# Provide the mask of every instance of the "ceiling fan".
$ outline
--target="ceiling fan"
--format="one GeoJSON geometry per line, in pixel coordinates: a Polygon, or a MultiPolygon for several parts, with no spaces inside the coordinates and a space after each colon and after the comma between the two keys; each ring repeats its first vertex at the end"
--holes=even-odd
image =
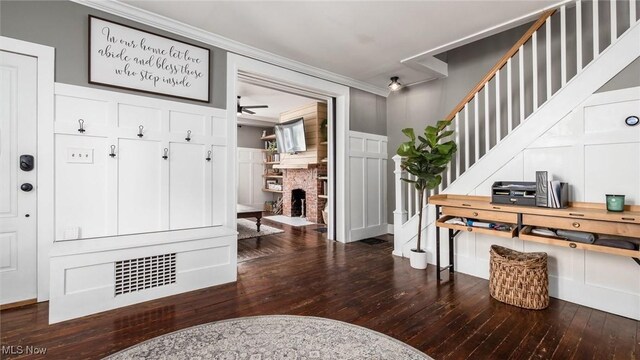
{"type": "Polygon", "coordinates": [[[255,114],[255,112],[248,109],[264,108],[268,108],[268,105],[260,105],[242,106],[240,103],[241,96],[237,96],[237,112],[238,114],[245,113],[253,115],[255,114]]]}

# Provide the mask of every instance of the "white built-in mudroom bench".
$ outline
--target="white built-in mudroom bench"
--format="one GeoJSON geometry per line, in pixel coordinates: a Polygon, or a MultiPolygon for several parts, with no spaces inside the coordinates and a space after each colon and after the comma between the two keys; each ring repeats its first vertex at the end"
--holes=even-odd
{"type": "Polygon", "coordinates": [[[225,110],[211,107],[56,83],[55,96],[54,148],[55,240],[50,255],[50,323],[56,322],[174,294],[236,280],[236,232],[228,221],[235,216],[235,204],[229,194],[228,133],[225,110]]]}

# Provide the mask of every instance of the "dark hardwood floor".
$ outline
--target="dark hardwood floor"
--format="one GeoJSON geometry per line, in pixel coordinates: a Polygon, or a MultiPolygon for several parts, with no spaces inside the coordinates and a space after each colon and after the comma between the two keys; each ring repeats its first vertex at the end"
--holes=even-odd
{"type": "Polygon", "coordinates": [[[426,271],[411,270],[408,260],[391,256],[392,242],[370,245],[358,242],[345,245],[325,240],[325,235],[310,227],[298,229],[266,222],[264,224],[286,228],[286,233],[239,241],[238,282],[165,298],[49,326],[47,322],[47,302],[3,311],[0,315],[2,345],[46,347],[48,358],[90,359],[99,358],[153,337],[198,324],[236,317],[271,314],[289,314],[325,317],[357,324],[386,334],[412,345],[436,359],[640,359],[640,322],[555,299],[546,311],[529,311],[500,303],[490,297],[486,280],[458,273],[453,275],[452,280],[437,284],[433,265],[426,271]]]}

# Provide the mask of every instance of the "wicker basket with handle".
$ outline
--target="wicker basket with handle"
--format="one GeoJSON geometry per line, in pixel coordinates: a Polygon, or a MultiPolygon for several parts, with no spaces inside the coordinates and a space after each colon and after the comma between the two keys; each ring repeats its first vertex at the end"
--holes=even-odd
{"type": "Polygon", "coordinates": [[[547,254],[542,252],[530,253],[524,253],[492,244],[490,252],[490,294],[495,299],[508,304],[528,309],[534,309],[538,310],[547,308],[549,304],[547,261],[547,254]]]}

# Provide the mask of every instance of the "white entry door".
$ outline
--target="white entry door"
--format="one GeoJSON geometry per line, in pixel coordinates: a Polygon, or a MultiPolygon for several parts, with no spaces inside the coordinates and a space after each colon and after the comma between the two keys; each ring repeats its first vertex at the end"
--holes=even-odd
{"type": "Polygon", "coordinates": [[[37,297],[37,274],[36,261],[37,257],[36,186],[36,164],[37,76],[37,58],[0,51],[0,305],[34,299],[37,297]]]}

